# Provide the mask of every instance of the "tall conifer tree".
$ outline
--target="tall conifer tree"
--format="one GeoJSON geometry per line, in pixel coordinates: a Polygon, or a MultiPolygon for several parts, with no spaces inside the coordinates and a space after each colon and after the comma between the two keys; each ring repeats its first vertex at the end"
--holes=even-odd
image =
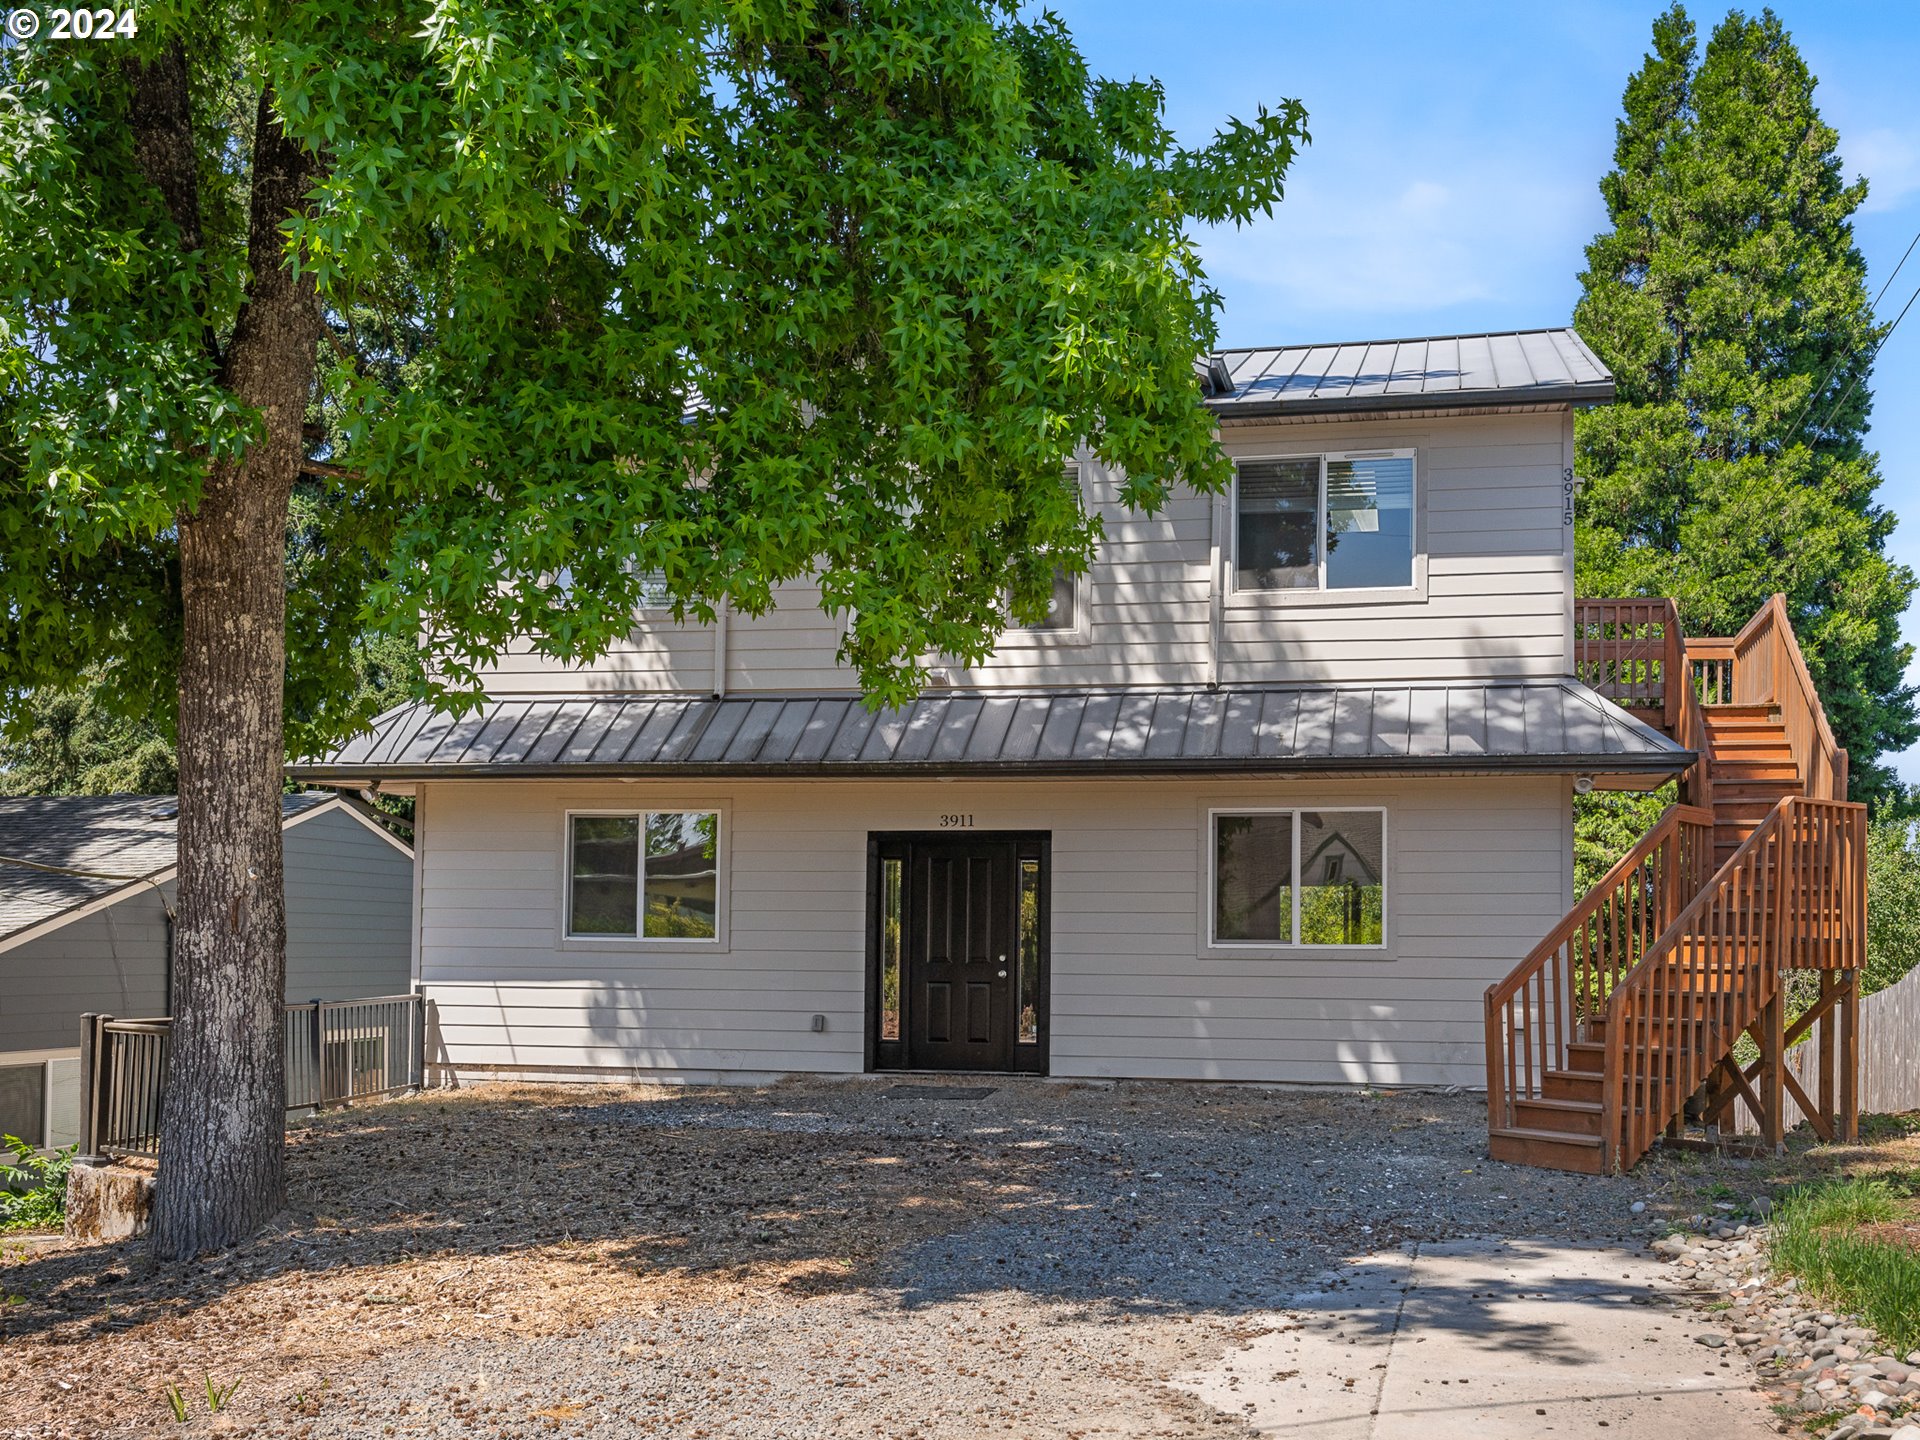
{"type": "Polygon", "coordinates": [[[1852,752],[1854,799],[1887,799],[1895,782],[1877,758],[1920,737],[1898,624],[1916,578],[1883,554],[1894,518],[1875,503],[1878,458],[1864,447],[1872,356],[1885,331],[1873,317],[1850,218],[1868,193],[1865,180],[1845,181],[1834,132],[1814,105],[1814,78],[1776,16],[1730,13],[1699,51],[1693,24],[1677,3],[1654,23],[1652,52],[1627,85],[1612,171],[1600,182],[1612,226],[1588,245],[1576,326],[1618,377],[1618,403],[1581,415],[1576,426],[1581,493],[1576,557],[1582,594],[1671,594],[1690,634],[1733,634],[1774,591],[1783,593],[1838,740],[1852,752]]]}

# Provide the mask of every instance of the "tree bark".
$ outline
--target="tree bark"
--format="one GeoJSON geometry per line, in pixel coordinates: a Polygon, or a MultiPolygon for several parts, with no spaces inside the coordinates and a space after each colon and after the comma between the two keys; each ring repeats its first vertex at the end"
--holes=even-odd
{"type": "Polygon", "coordinates": [[[302,422],[313,384],[320,323],[312,278],[293,276],[285,257],[284,222],[304,209],[320,169],[317,159],[284,137],[269,90],[259,104],[248,241],[251,282],[220,369],[224,388],[261,415],[260,430],[242,458],[211,461],[199,504],[178,516],[184,635],[179,676],[179,885],[172,1038],[160,1138],[152,1248],[162,1258],[181,1259],[248,1238],[283,1205],[285,924],[281,830],[286,529],[289,498],[302,455],[302,422]]]}

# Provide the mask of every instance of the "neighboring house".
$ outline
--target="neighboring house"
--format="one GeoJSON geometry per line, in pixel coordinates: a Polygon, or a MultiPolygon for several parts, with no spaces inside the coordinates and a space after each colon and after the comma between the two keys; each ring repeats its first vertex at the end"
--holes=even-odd
{"type": "Polygon", "coordinates": [[[949,663],[916,704],[873,714],[834,655],[844,627],[807,584],[785,586],[773,613],[705,627],[647,609],[627,642],[593,667],[567,668],[520,647],[489,676],[490,704],[464,719],[404,706],[334,753],[291,767],[302,779],[416,796],[419,980],[437,1007],[438,1059],[458,1075],[700,1078],[903,1070],[1037,1072],[1055,1076],[1479,1086],[1486,1072],[1483,992],[1528,953],[1572,904],[1571,803],[1576,780],[1651,789],[1694,757],[1574,678],[1573,409],[1611,398],[1613,379],[1570,329],[1513,334],[1225,352],[1198,367],[1238,484],[1218,498],[1182,492],[1153,517],[1120,506],[1119,477],[1084,455],[1076,475],[1107,536],[1088,576],[1062,581],[1045,625],[1012,631],[979,667],[949,663]]]}
{"type": "MultiPolygon", "coordinates": [[[[0,1131],[48,1145],[71,1143],[78,1135],[79,1045],[83,1012],[140,1018],[168,1015],[176,857],[176,802],[167,796],[29,796],[0,799],[0,1131]]],[[[284,861],[287,914],[287,999],[338,999],[406,993],[411,987],[413,857],[410,849],[353,803],[337,795],[309,793],[285,797],[284,861]]]]}

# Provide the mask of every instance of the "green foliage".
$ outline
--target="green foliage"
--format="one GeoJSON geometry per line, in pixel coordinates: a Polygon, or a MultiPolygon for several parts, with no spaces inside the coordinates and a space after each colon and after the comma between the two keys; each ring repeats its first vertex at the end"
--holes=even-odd
{"type": "Polygon", "coordinates": [[[1877,457],[1863,448],[1872,355],[1883,333],[1871,310],[1849,218],[1867,196],[1866,181],[1845,182],[1835,133],[1814,107],[1814,79],[1774,14],[1729,14],[1700,51],[1692,23],[1678,4],[1654,22],[1652,51],[1626,88],[1612,171],[1600,182],[1612,225],[1589,245],[1575,324],[1618,378],[1618,401],[1576,417],[1580,494],[1576,565],[1583,594],[1672,595],[1692,635],[1733,635],[1774,591],[1782,592],[1838,740],[1852,752],[1855,798],[1877,800],[1894,792],[1891,774],[1874,760],[1920,738],[1898,625],[1916,578],[1883,553],[1895,519],[1876,503],[1877,457]]]}
{"type": "Polygon", "coordinates": [[[1897,1240],[1884,1240],[1858,1235],[1859,1227],[1893,1220],[1903,1207],[1903,1199],[1882,1179],[1834,1179],[1793,1192],[1774,1212],[1769,1238],[1769,1255],[1776,1272],[1798,1276],[1805,1290],[1823,1302],[1859,1314],[1900,1354],[1920,1345],[1920,1252],[1897,1240]]]}
{"type": "Polygon", "coordinates": [[[1868,833],[1868,879],[1867,958],[1862,977],[1863,994],[1884,989],[1906,976],[1920,959],[1920,839],[1916,838],[1914,821],[1881,821],[1871,826],[1868,833]]]}
{"type": "Polygon", "coordinates": [[[283,219],[290,255],[317,277],[327,326],[309,428],[316,472],[296,503],[288,589],[288,741],[297,751],[351,729],[372,712],[353,651],[367,629],[432,651],[418,691],[472,698],[481,669],[518,635],[568,660],[594,657],[627,633],[647,572],[664,572],[678,614],[765,610],[779,582],[817,574],[825,608],[854,615],[842,652],[873,696],[896,700],[919,685],[923,655],[982,656],[1007,615],[1043,610],[1057,564],[1083,569],[1100,533],[1061,471],[1077,443],[1126,472],[1126,501],[1151,511],[1177,482],[1213,489],[1229,474],[1193,388],[1192,359],[1212,344],[1217,303],[1186,227],[1268,212],[1306,128],[1292,101],[1186,150],[1165,126],[1157,84],[1095,77],[1056,18],[988,0],[877,7],[601,0],[571,7],[436,5],[410,0],[260,6],[144,3],[138,40],[110,47],[27,43],[0,50],[0,513],[0,694],[111,663],[127,714],[168,714],[181,620],[174,527],[196,504],[210,458],[240,454],[260,432],[218,362],[248,291],[245,243],[256,96],[323,164],[314,214],[283,219]],[[141,62],[162,69],[177,55],[191,75],[200,231],[188,237],[149,177],[130,122],[141,62]]]}
{"type": "Polygon", "coordinates": [[[1574,798],[1574,892],[1577,897],[1586,895],[1653,827],[1666,807],[1674,802],[1677,790],[1670,784],[1652,792],[1596,791],[1574,798]]]}
{"type": "Polygon", "coordinates": [[[86,674],[77,687],[38,690],[23,696],[14,708],[12,728],[0,733],[0,794],[18,795],[39,794],[173,794],[178,787],[174,747],[166,731],[150,719],[129,717],[110,700],[114,690],[112,671],[86,674]]]}
{"type": "Polygon", "coordinates": [[[56,1228],[62,1224],[65,1212],[67,1180],[77,1147],[71,1146],[45,1153],[15,1136],[0,1136],[0,1141],[13,1157],[0,1171],[0,1230],[56,1228]]]}

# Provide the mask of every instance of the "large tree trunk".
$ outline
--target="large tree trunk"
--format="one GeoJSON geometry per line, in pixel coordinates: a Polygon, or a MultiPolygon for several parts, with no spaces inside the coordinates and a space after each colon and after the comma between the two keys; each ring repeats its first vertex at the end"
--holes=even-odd
{"type": "Polygon", "coordinates": [[[318,171],[314,159],[285,139],[268,93],[259,106],[249,239],[252,282],[222,364],[224,385],[262,415],[262,430],[240,461],[212,463],[199,505],[178,518],[185,638],[179,674],[179,887],[172,1042],[161,1128],[152,1245],[159,1256],[178,1259],[235,1243],[256,1231],[283,1204],[285,917],[281,825],[286,526],[289,497],[302,455],[301,426],[313,382],[319,320],[312,280],[294,277],[285,263],[282,224],[303,208],[318,171]]]}

